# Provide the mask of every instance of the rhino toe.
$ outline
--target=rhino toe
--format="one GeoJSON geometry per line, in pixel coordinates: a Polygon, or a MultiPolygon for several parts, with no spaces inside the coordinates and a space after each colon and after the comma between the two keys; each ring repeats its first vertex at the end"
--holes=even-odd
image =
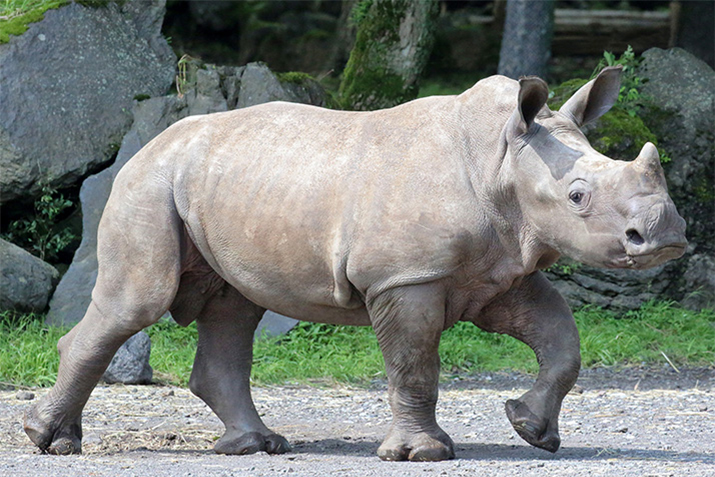
{"type": "Polygon", "coordinates": [[[291,451],[291,447],[285,438],[277,434],[270,434],[265,436],[259,432],[248,432],[237,436],[228,432],[214,445],[214,451],[219,454],[236,455],[246,455],[264,451],[270,454],[283,454],[291,451]]]}
{"type": "Polygon", "coordinates": [[[81,440],[75,436],[68,436],[62,436],[54,440],[51,445],[47,449],[47,453],[55,455],[62,455],[81,454],[81,440]]]}
{"type": "Polygon", "coordinates": [[[276,434],[272,434],[265,436],[266,448],[266,452],[269,454],[282,454],[287,453],[293,451],[288,441],[283,436],[276,434]]]}

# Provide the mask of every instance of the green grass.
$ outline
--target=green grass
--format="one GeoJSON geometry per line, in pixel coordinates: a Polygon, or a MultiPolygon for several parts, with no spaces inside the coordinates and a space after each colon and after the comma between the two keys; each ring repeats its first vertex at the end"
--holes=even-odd
{"type": "MultiPolygon", "coordinates": [[[[581,348],[584,367],[643,365],[661,366],[667,363],[663,353],[678,367],[715,365],[715,312],[706,310],[699,312],[685,310],[672,303],[650,303],[638,310],[619,317],[599,309],[588,307],[574,313],[581,336],[581,348]]],[[[384,378],[384,366],[372,328],[301,323],[285,337],[259,339],[255,345],[253,382],[260,385],[287,383],[340,383],[365,384],[376,378],[384,378]]],[[[15,319],[8,313],[0,315],[0,382],[29,386],[47,386],[53,383],[58,363],[56,341],[66,330],[45,327],[40,315],[28,315],[15,319]]],[[[484,371],[509,370],[535,372],[538,368],[532,351],[525,345],[507,336],[487,333],[468,323],[459,323],[443,334],[440,349],[443,375],[478,373],[484,371]]],[[[148,329],[152,342],[151,364],[157,381],[185,386],[189,378],[197,341],[196,325],[183,328],[170,321],[162,321],[148,329]]]]}
{"type": "Polygon", "coordinates": [[[43,323],[44,316],[32,314],[16,317],[11,313],[0,313],[0,382],[4,384],[11,384],[27,386],[51,386],[55,380],[59,358],[56,347],[58,339],[65,334],[66,330],[59,328],[46,327],[43,323]]]}

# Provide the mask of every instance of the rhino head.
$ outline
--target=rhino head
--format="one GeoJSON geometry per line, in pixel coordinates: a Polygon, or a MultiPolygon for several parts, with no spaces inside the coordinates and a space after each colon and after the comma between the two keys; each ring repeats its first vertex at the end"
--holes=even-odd
{"type": "Polygon", "coordinates": [[[522,215],[540,241],[558,252],[588,265],[601,267],[645,269],[681,256],[686,249],[685,223],[668,194],[665,178],[656,147],[650,143],[645,144],[635,160],[628,162],[611,159],[594,150],[580,129],[583,125],[600,117],[610,109],[617,99],[620,87],[621,67],[609,67],[580,89],[557,111],[551,111],[545,104],[548,97],[548,88],[542,80],[534,77],[521,78],[517,106],[505,128],[507,149],[502,170],[516,186],[514,190],[522,215]]]}

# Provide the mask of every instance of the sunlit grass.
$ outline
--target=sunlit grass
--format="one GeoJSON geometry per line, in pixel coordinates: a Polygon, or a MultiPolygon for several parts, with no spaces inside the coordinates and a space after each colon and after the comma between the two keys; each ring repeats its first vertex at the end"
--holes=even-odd
{"type": "MultiPolygon", "coordinates": [[[[599,309],[588,307],[574,313],[580,331],[583,367],[625,365],[666,365],[668,359],[677,367],[715,365],[715,312],[706,310],[699,312],[690,311],[671,303],[651,303],[621,317],[599,309]]],[[[284,337],[258,339],[255,346],[252,380],[257,384],[304,383],[312,382],[365,384],[376,378],[384,378],[384,364],[372,328],[301,323],[284,337]]],[[[54,382],[59,359],[56,349],[57,340],[67,331],[44,326],[41,315],[28,315],[13,319],[10,313],[0,314],[0,382],[29,386],[48,386],[54,382]]],[[[459,323],[443,334],[440,346],[443,374],[469,374],[487,371],[509,370],[535,372],[538,368],[532,351],[524,344],[508,336],[487,333],[468,323],[459,323]]],[[[198,337],[195,323],[185,329],[169,320],[163,320],[147,330],[152,340],[151,364],[157,381],[186,386],[190,375],[198,337]]]]}

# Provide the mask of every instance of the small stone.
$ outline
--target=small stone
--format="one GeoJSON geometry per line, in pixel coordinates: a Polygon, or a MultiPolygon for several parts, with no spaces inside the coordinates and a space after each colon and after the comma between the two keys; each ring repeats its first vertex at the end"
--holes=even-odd
{"type": "Polygon", "coordinates": [[[175,395],[174,390],[172,390],[168,391],[168,392],[164,394],[164,397],[171,397],[175,395]]]}
{"type": "Polygon", "coordinates": [[[82,440],[82,444],[83,446],[88,445],[101,445],[102,441],[101,437],[97,434],[93,433],[90,433],[83,436],[82,440]]]}
{"type": "Polygon", "coordinates": [[[623,427],[616,430],[615,432],[622,433],[626,433],[628,432],[628,428],[627,427],[623,427]]]}
{"type": "Polygon", "coordinates": [[[32,400],[35,398],[35,394],[31,392],[27,391],[19,391],[16,395],[16,399],[21,400],[32,400]]]}
{"type": "Polygon", "coordinates": [[[577,384],[571,389],[570,394],[583,394],[584,390],[584,388],[577,384]]]}

